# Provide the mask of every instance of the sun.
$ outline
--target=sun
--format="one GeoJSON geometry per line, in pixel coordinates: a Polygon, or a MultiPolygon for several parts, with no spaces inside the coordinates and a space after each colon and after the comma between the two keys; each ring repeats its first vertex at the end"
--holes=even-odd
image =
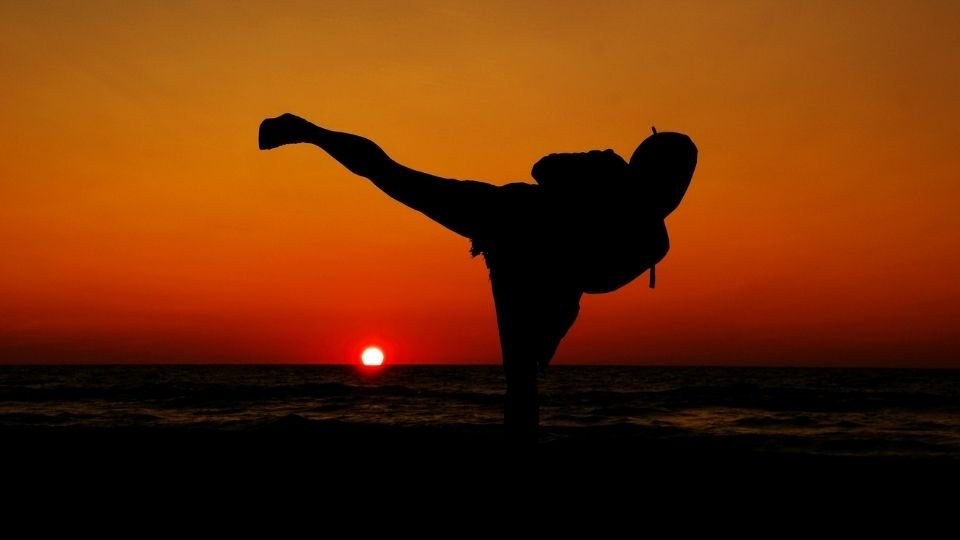
{"type": "Polygon", "coordinates": [[[368,347],[361,353],[361,361],[364,366],[374,367],[383,365],[385,356],[382,350],[377,347],[368,347]]]}

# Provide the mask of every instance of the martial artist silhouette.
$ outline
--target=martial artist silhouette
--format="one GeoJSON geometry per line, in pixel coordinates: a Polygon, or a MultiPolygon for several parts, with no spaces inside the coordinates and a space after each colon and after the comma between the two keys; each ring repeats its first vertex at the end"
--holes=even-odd
{"type": "Polygon", "coordinates": [[[320,147],[353,173],[367,178],[388,195],[472,241],[472,253],[484,255],[492,284],[507,388],[504,417],[508,438],[523,441],[535,440],[539,417],[537,374],[545,368],[578,315],[581,294],[613,292],[650,269],[650,287],[655,283],[654,265],[666,255],[669,245],[664,218],[678,206],[693,176],[698,152],[690,137],[677,133],[655,132],[638,146],[628,163],[611,150],[548,155],[535,164],[531,173],[538,184],[514,183],[498,186],[478,181],[446,179],[420,172],[394,162],[378,145],[360,136],[327,130],[289,113],[261,122],[258,147],[265,150],[292,143],[310,143],[320,147]]]}

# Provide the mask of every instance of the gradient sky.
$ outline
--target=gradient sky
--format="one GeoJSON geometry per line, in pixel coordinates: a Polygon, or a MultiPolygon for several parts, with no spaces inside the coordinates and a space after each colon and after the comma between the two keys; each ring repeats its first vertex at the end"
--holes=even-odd
{"type": "Polygon", "coordinates": [[[658,269],[658,288],[650,291],[643,278],[613,294],[584,296],[580,318],[559,350],[555,363],[868,365],[960,367],[960,150],[960,3],[952,1],[694,2],[453,1],[165,2],[3,2],[0,6],[0,304],[0,362],[352,362],[365,344],[380,343],[393,362],[498,362],[499,356],[493,305],[483,261],[468,256],[469,242],[390,200],[315,148],[295,147],[263,153],[255,145],[259,120],[290,110],[327,127],[361,134],[379,142],[397,161],[438,175],[503,183],[528,180],[532,164],[546,153],[612,148],[626,158],[651,129],[687,132],[700,148],[700,163],[684,203],[667,219],[673,248],[658,269]]]}

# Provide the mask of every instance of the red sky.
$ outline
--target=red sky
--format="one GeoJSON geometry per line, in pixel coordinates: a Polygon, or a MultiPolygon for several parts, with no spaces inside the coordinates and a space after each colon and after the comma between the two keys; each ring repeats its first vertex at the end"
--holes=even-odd
{"type": "Polygon", "coordinates": [[[701,150],[699,165],[687,198],[668,220],[673,249],[658,269],[658,288],[650,291],[644,278],[613,294],[584,297],[580,318],[556,356],[555,363],[866,365],[960,367],[960,244],[960,104],[960,8],[956,2],[402,2],[345,0],[341,2],[20,2],[0,5],[0,149],[0,362],[352,362],[365,344],[379,343],[395,363],[495,363],[499,357],[493,306],[484,264],[468,256],[469,242],[398,205],[315,149],[297,147],[262,153],[255,146],[259,120],[290,110],[330,128],[368,135],[404,164],[446,177],[528,182],[531,164],[547,153],[612,148],[627,158],[651,128],[689,133],[701,150]]]}

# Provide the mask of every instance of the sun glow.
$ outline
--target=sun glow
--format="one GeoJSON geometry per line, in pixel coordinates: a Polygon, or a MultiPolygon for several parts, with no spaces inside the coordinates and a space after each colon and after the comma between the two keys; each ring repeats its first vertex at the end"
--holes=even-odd
{"type": "Polygon", "coordinates": [[[380,366],[383,364],[385,356],[382,350],[376,347],[368,347],[361,353],[361,361],[363,365],[373,367],[380,366]]]}

